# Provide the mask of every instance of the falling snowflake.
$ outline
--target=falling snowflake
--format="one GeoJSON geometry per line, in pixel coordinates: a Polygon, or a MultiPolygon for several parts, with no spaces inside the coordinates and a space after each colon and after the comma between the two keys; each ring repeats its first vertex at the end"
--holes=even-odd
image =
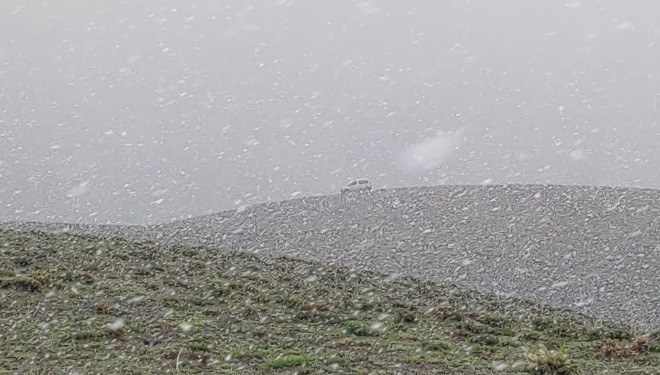
{"type": "Polygon", "coordinates": [[[85,181],[70,189],[67,193],[67,198],[72,198],[81,196],[87,194],[90,190],[90,181],[85,181]]]}

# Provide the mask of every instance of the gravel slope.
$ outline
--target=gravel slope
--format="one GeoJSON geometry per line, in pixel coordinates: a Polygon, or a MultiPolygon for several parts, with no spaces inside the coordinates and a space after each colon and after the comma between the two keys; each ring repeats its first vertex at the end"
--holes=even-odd
{"type": "Polygon", "coordinates": [[[253,206],[241,211],[225,212],[166,225],[146,227],[99,227],[38,224],[41,229],[56,230],[67,227],[75,231],[179,243],[211,245],[221,249],[236,249],[268,255],[284,253],[322,261],[329,261],[396,274],[407,274],[445,281],[570,308],[600,318],[638,325],[641,329],[660,330],[660,264],[658,216],[660,212],[660,191],[639,189],[571,186],[511,185],[452,186],[381,190],[368,195],[313,197],[253,206]]]}

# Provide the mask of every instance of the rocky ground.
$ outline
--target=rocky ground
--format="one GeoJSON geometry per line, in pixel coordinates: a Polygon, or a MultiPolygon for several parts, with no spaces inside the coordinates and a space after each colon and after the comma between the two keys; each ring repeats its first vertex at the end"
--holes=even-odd
{"type": "Polygon", "coordinates": [[[159,226],[141,227],[98,226],[92,227],[57,224],[4,224],[5,227],[41,228],[50,231],[66,230],[165,243],[204,245],[223,250],[236,249],[266,255],[289,254],[309,259],[336,263],[393,274],[413,275],[457,284],[573,309],[599,318],[633,324],[645,330],[660,330],[660,264],[658,216],[660,212],[660,192],[655,190],[598,187],[521,185],[492,186],[452,186],[381,190],[362,195],[313,197],[259,205],[159,226]]]}
{"type": "Polygon", "coordinates": [[[83,235],[0,230],[0,374],[352,374],[522,374],[636,374],[659,374],[660,365],[660,332],[640,332],[629,326],[608,324],[565,310],[552,309],[548,306],[409,277],[397,277],[286,257],[262,257],[239,252],[219,252],[210,248],[179,245],[150,244],[116,238],[106,239],[83,235]]]}

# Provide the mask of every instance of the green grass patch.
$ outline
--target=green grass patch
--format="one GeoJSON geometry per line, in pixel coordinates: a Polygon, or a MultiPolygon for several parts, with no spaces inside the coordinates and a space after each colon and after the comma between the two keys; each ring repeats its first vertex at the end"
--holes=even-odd
{"type": "Polygon", "coordinates": [[[302,366],[314,361],[313,357],[308,355],[292,354],[287,354],[265,361],[265,366],[269,368],[274,369],[285,367],[302,366]]]}
{"type": "Polygon", "coordinates": [[[543,374],[660,374],[660,334],[592,320],[584,316],[528,302],[494,296],[412,278],[395,279],[375,272],[358,272],[347,269],[288,258],[258,257],[223,249],[136,243],[120,239],[0,231],[0,321],[1,373],[152,373],[323,374],[327,373],[382,374],[412,373],[491,374],[495,372],[543,374]]]}

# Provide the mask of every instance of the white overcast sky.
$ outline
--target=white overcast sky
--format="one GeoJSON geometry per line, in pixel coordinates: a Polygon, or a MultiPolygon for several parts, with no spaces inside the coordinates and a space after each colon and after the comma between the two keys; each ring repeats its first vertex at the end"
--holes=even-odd
{"type": "Polygon", "coordinates": [[[1,0],[0,5],[0,220],[45,220],[94,222],[153,223],[299,195],[332,194],[352,178],[368,176],[376,187],[480,183],[546,183],[660,187],[660,136],[658,104],[660,93],[660,1],[596,1],[444,1],[254,0],[250,1],[118,0],[1,0]]]}

